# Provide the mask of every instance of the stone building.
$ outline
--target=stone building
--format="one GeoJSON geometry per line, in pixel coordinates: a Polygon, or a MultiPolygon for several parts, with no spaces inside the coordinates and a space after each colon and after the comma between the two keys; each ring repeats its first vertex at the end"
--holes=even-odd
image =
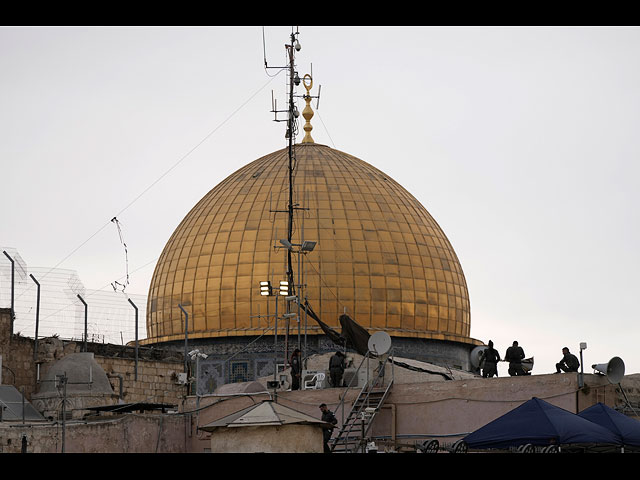
{"type": "MultiPolygon", "coordinates": [[[[357,157],[314,142],[311,133],[308,85],[303,142],[265,155],[241,167],[206,194],[175,229],[158,260],[149,289],[146,312],[147,335],[140,350],[127,346],[88,344],[86,352],[79,343],[53,337],[42,340],[35,355],[34,340],[14,334],[10,309],[0,309],[0,349],[3,381],[18,388],[48,419],[22,426],[0,422],[0,450],[16,452],[25,444],[30,452],[204,452],[231,446],[224,433],[218,441],[211,435],[238,412],[253,411],[255,405],[273,402],[319,420],[318,404],[324,403],[336,413],[341,428],[362,391],[358,387],[291,390],[270,387],[266,380],[276,376],[294,348],[301,347],[307,368],[337,347],[327,330],[338,332],[345,313],[369,334],[384,332],[393,339],[393,356],[409,366],[395,369],[384,377],[388,386],[383,402],[374,408],[376,416],[368,436],[386,450],[412,449],[417,442],[435,438],[451,443],[535,396],[575,413],[601,402],[635,417],[640,393],[638,375],[628,375],[616,386],[597,374],[530,375],[484,379],[474,374],[471,352],[483,343],[470,337],[471,319],[469,297],[464,272],[451,243],[430,213],[404,188],[386,174],[357,157]],[[59,377],[73,378],[78,387],[60,394],[59,377]],[[194,353],[194,361],[183,358],[182,350],[194,353]],[[70,406],[68,419],[59,406],[70,406]]],[[[229,451],[259,451],[260,433],[254,431],[229,451]]]]}
{"type": "Polygon", "coordinates": [[[265,400],[258,403],[203,426],[199,429],[211,433],[211,453],[323,453],[323,429],[334,427],[316,418],[270,400],[265,400]]]}
{"type": "MultiPolygon", "coordinates": [[[[108,379],[111,387],[102,384],[104,409],[96,408],[98,402],[80,405],[77,401],[88,398],[86,389],[68,403],[71,414],[65,419],[49,410],[46,419],[38,422],[0,421],[0,452],[20,452],[24,444],[28,452],[54,453],[63,451],[81,453],[128,453],[211,452],[216,444],[207,427],[266,399],[320,420],[319,404],[326,403],[335,413],[340,425],[358,396],[360,389],[327,388],[292,391],[274,391],[266,387],[267,377],[255,382],[230,384],[212,394],[193,396],[177,376],[185,368],[179,352],[155,349],[142,354],[138,366],[138,380],[135,379],[135,362],[130,347],[89,344],[94,357],[82,364],[97,362],[108,379]],[[171,407],[160,410],[157,405],[171,407]]],[[[535,396],[575,413],[601,402],[633,417],[640,408],[640,374],[628,375],[617,385],[611,385],[603,375],[585,374],[582,387],[577,374],[534,375],[485,379],[464,370],[456,370],[405,360],[413,365],[427,367],[415,370],[397,367],[385,377],[394,379],[393,388],[375,420],[370,434],[381,450],[415,450],[414,446],[434,437],[445,445],[480,427],[535,396]]],[[[2,360],[3,383],[25,392],[25,400],[41,407],[48,406],[37,398],[47,389],[40,390],[35,371],[40,364],[41,379],[46,379],[62,365],[59,361],[75,356],[91,356],[80,351],[77,344],[57,339],[43,339],[38,363],[33,362],[33,340],[10,333],[10,309],[0,309],[0,353],[2,360]]],[[[327,359],[326,355],[310,358],[309,368],[321,369],[327,359]]],[[[256,436],[254,444],[242,448],[265,448],[256,436]]],[[[251,435],[243,441],[251,443],[251,435]]]]}
{"type": "Polygon", "coordinates": [[[13,333],[12,310],[1,308],[0,315],[0,384],[14,386],[37,411],[44,415],[44,421],[22,425],[19,420],[0,422],[0,452],[20,452],[24,441],[28,452],[59,453],[66,442],[66,452],[113,453],[138,452],[181,452],[188,451],[183,434],[187,420],[184,416],[159,413],[158,406],[171,407],[176,413],[188,392],[189,384],[182,376],[185,361],[179,352],[145,348],[139,350],[137,360],[133,346],[87,343],[87,352],[83,351],[83,344],[54,337],[38,339],[38,349],[35,357],[35,339],[13,333]],[[128,414],[98,414],[95,407],[139,405],[138,409],[130,409],[128,414]],[[62,374],[67,377],[66,393],[57,381],[62,374]],[[65,442],[62,441],[61,425],[65,422],[65,442]]]}
{"type": "MultiPolygon", "coordinates": [[[[464,273],[452,245],[431,215],[409,192],[383,172],[356,157],[317,143],[295,144],[297,202],[306,210],[295,218],[295,230],[301,241],[317,242],[311,252],[296,248],[292,255],[297,295],[306,301],[323,323],[340,330],[339,317],[344,313],[370,332],[385,331],[393,338],[396,351],[405,357],[469,370],[469,352],[482,343],[470,337],[470,305],[464,273]]],[[[188,342],[210,356],[202,364],[208,393],[221,383],[250,380],[272,373],[276,308],[279,316],[277,343],[281,364],[295,347],[300,346],[304,356],[329,352],[337,348],[307,311],[285,300],[284,296],[261,296],[260,283],[268,280],[276,291],[285,277],[283,266],[286,251],[278,240],[286,237],[286,216],[272,213],[279,206],[286,204],[287,148],[257,159],[236,171],[202,198],[174,231],[157,263],[149,290],[147,310],[147,336],[143,344],[181,347],[187,327],[188,342]],[[294,318],[282,316],[290,310],[294,318]]]]}

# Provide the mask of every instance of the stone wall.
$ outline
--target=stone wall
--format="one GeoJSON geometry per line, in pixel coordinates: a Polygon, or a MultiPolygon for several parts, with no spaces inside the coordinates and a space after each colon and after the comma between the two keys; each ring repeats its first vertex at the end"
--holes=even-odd
{"type": "Polygon", "coordinates": [[[11,309],[4,308],[0,310],[0,355],[2,358],[2,371],[0,375],[2,383],[14,385],[20,391],[24,391],[25,396],[28,398],[34,393],[36,384],[36,372],[33,354],[33,340],[19,335],[13,335],[12,330],[11,309]]]}
{"type": "MultiPolygon", "coordinates": [[[[441,444],[450,444],[517,407],[534,396],[574,413],[581,411],[599,402],[620,409],[626,402],[618,386],[612,385],[601,375],[585,374],[585,388],[579,388],[578,374],[548,374],[486,379],[477,377],[447,381],[414,381],[410,383],[395,383],[382,410],[376,417],[369,435],[389,438],[390,443],[413,445],[428,438],[437,438],[441,444]]],[[[277,402],[294,409],[320,419],[321,413],[318,407],[323,402],[335,413],[339,423],[346,417],[360,389],[351,389],[345,394],[344,389],[328,388],[315,390],[277,392],[277,402]],[[343,394],[347,397],[345,409],[338,408],[343,394]]],[[[194,397],[188,397],[183,407],[186,411],[198,409],[199,413],[194,419],[194,427],[203,426],[272,396],[255,393],[225,397],[218,395],[201,397],[197,405],[194,397]]],[[[211,440],[209,435],[201,431],[199,435],[192,435],[191,452],[201,452],[208,448],[211,440]]],[[[624,378],[623,383],[627,397],[635,405],[638,399],[636,394],[637,386],[629,383],[634,376],[624,378]]]]}
{"type": "MultiPolygon", "coordinates": [[[[227,383],[246,382],[273,375],[274,367],[274,341],[277,352],[277,364],[285,364],[285,336],[279,336],[276,343],[272,334],[260,337],[248,336],[233,336],[217,338],[197,338],[189,339],[189,350],[197,349],[208,357],[200,360],[197,386],[199,395],[211,394],[220,386],[227,383]]],[[[393,355],[400,357],[449,367],[467,372],[471,369],[469,359],[470,345],[448,341],[413,338],[393,337],[394,346],[393,355]]],[[[306,340],[307,350],[310,356],[333,354],[338,347],[325,335],[308,335],[306,340]]],[[[297,329],[289,335],[286,356],[290,356],[297,343],[297,329]]],[[[183,352],[184,342],[174,341],[163,344],[165,348],[183,352]]]]}
{"type": "Polygon", "coordinates": [[[129,359],[95,356],[96,360],[109,375],[115,393],[120,394],[120,384],[122,380],[122,400],[126,403],[142,402],[159,403],[178,405],[187,392],[186,386],[178,383],[178,373],[183,372],[183,362],[163,362],[155,360],[138,360],[137,379],[135,373],[135,364],[129,359]]]}
{"type": "Polygon", "coordinates": [[[253,426],[249,427],[219,428],[211,434],[211,453],[218,453],[323,453],[323,441],[322,428],[317,426],[292,424],[288,425],[253,426]]]}
{"type": "MultiPolygon", "coordinates": [[[[136,366],[135,349],[131,346],[123,346],[87,342],[87,351],[94,353],[95,359],[107,374],[114,390],[124,403],[145,402],[178,405],[187,393],[187,386],[178,382],[178,374],[184,371],[183,355],[179,352],[146,347],[138,349],[137,374],[136,379],[136,366]]],[[[13,385],[20,391],[24,391],[25,396],[29,401],[37,391],[37,379],[42,379],[51,365],[68,354],[81,352],[84,345],[80,342],[67,341],[54,337],[42,338],[38,340],[38,358],[34,361],[35,339],[13,334],[10,309],[0,309],[0,354],[2,358],[2,383],[13,385]]]]}
{"type": "Polygon", "coordinates": [[[6,422],[0,424],[0,453],[21,453],[24,438],[26,439],[26,453],[61,453],[64,445],[64,453],[185,453],[188,438],[185,434],[186,425],[190,422],[189,416],[182,415],[127,414],[99,421],[87,422],[67,422],[63,433],[60,423],[48,424],[11,425],[6,422]]]}

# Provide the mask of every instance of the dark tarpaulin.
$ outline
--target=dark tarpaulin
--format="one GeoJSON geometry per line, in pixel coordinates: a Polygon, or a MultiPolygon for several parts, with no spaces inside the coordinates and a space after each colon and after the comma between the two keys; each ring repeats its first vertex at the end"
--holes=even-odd
{"type": "MultiPolygon", "coordinates": [[[[319,318],[312,309],[307,300],[303,307],[310,316],[317,322],[328,337],[338,345],[345,348],[352,348],[361,355],[367,355],[368,351],[368,343],[370,336],[369,332],[352,319],[346,314],[341,315],[339,319],[342,329],[341,334],[324,323],[319,318]]],[[[394,365],[414,371],[422,372],[441,376],[448,380],[452,380],[452,377],[442,372],[433,371],[409,365],[405,363],[400,362],[393,360],[394,365]]]]}
{"type": "Polygon", "coordinates": [[[601,403],[597,404],[584,410],[577,415],[599,425],[607,429],[620,436],[624,445],[629,446],[640,447],[640,421],[629,417],[601,403]]]}
{"type": "Polygon", "coordinates": [[[311,316],[319,325],[325,334],[335,343],[339,345],[345,347],[346,339],[336,331],[320,320],[320,319],[315,313],[307,301],[306,300],[303,307],[309,316],[311,316]]]}
{"type": "Polygon", "coordinates": [[[347,339],[347,345],[349,345],[361,355],[366,355],[369,350],[368,343],[370,336],[369,332],[354,321],[347,314],[343,314],[338,318],[342,327],[342,336],[347,339]]]}
{"type": "Polygon", "coordinates": [[[605,428],[566,410],[535,397],[463,438],[469,448],[480,449],[497,449],[513,447],[529,444],[537,446],[578,444],[599,445],[622,445],[620,437],[605,428]]]}

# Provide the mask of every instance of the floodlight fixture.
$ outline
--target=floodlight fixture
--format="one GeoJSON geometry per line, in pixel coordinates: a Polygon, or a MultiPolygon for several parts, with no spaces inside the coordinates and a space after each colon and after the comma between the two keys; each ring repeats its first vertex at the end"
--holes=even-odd
{"type": "Polygon", "coordinates": [[[293,246],[293,244],[289,241],[286,239],[279,239],[280,243],[286,247],[287,249],[291,250],[293,246]]]}
{"type": "Polygon", "coordinates": [[[289,291],[289,282],[287,281],[281,281],[279,291],[280,295],[284,296],[288,296],[290,292],[289,291]]]}
{"type": "Polygon", "coordinates": [[[269,296],[273,295],[273,290],[270,281],[261,281],[260,284],[260,295],[263,296],[269,296]]]}
{"type": "Polygon", "coordinates": [[[303,241],[301,248],[301,251],[304,252],[312,252],[316,245],[316,242],[312,241],[303,241]]]}

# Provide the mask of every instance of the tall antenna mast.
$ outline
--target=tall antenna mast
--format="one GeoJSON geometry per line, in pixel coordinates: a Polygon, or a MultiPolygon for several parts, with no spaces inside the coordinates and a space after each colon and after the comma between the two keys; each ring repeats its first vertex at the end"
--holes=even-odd
{"type": "MultiPolygon", "coordinates": [[[[300,84],[300,78],[296,70],[295,61],[295,53],[301,49],[298,39],[299,32],[292,27],[289,44],[285,44],[287,56],[287,67],[269,67],[266,58],[266,46],[264,59],[265,69],[274,68],[281,70],[287,70],[288,76],[288,106],[286,110],[279,111],[275,101],[272,96],[272,110],[276,121],[284,121],[278,119],[278,113],[285,113],[287,125],[285,134],[288,144],[288,178],[289,188],[287,209],[279,212],[286,212],[288,216],[287,225],[287,241],[286,258],[287,270],[286,274],[288,287],[288,296],[295,296],[295,286],[292,261],[292,248],[293,219],[295,206],[293,202],[293,190],[294,170],[296,165],[295,156],[295,138],[297,131],[297,118],[299,114],[294,102],[294,87],[300,84]]],[[[287,342],[289,327],[289,319],[292,315],[290,310],[291,306],[289,301],[286,301],[286,319],[287,317],[285,340],[285,363],[288,357],[287,342]]],[[[263,43],[264,41],[264,28],[263,30],[263,43]]],[[[283,245],[285,240],[281,239],[283,245]]]]}
{"type": "MultiPolygon", "coordinates": [[[[287,139],[288,159],[288,178],[289,188],[287,210],[275,210],[288,213],[287,228],[287,241],[292,245],[293,223],[294,211],[296,206],[293,201],[294,196],[293,189],[293,184],[295,165],[295,137],[298,131],[297,124],[297,120],[299,112],[294,102],[294,87],[299,85],[301,81],[296,69],[295,60],[295,53],[300,51],[301,47],[297,37],[299,33],[296,26],[295,32],[293,27],[290,36],[290,43],[285,44],[287,59],[287,65],[284,67],[269,67],[267,61],[265,48],[265,56],[264,61],[266,69],[272,69],[287,70],[288,78],[288,105],[286,110],[278,110],[276,102],[272,96],[272,111],[275,116],[274,121],[287,121],[285,137],[287,139]],[[278,113],[282,113],[286,114],[286,119],[278,119],[278,113]]],[[[289,284],[290,292],[293,295],[295,287],[292,260],[292,252],[290,248],[287,248],[287,280],[289,284]]],[[[264,41],[264,29],[263,31],[263,43],[264,41]]]]}
{"type": "MultiPolygon", "coordinates": [[[[290,43],[285,44],[288,64],[284,67],[270,67],[267,62],[263,26],[263,38],[264,60],[265,69],[276,68],[280,71],[286,71],[288,75],[288,107],[283,110],[278,110],[272,91],[272,111],[274,115],[274,121],[286,121],[287,125],[285,137],[288,144],[288,179],[289,185],[287,210],[269,210],[273,212],[287,213],[287,239],[278,239],[279,243],[286,247],[286,278],[287,290],[285,340],[285,363],[288,359],[288,347],[289,319],[297,315],[291,312],[291,302],[297,299],[298,348],[303,348],[301,342],[301,319],[300,310],[302,303],[302,293],[306,287],[301,280],[301,256],[313,250],[316,242],[304,241],[304,232],[300,244],[292,243],[293,232],[294,210],[309,210],[294,203],[294,172],[297,167],[295,147],[295,138],[298,132],[298,126],[297,121],[300,114],[294,102],[294,98],[298,97],[305,100],[306,106],[302,114],[306,122],[304,129],[306,134],[301,143],[314,143],[313,139],[310,134],[312,127],[310,121],[314,114],[309,104],[313,98],[319,99],[320,89],[317,96],[309,94],[313,84],[312,78],[313,74],[311,64],[311,75],[306,74],[302,80],[296,70],[295,55],[301,48],[298,38],[298,26],[294,31],[293,26],[290,37],[290,43]],[[292,258],[294,252],[298,257],[298,286],[294,281],[292,258]],[[302,83],[306,91],[306,95],[296,95],[293,89],[302,83]],[[278,113],[286,115],[286,119],[278,119],[278,113]],[[297,247],[296,252],[292,247],[297,247]]],[[[305,308],[305,343],[304,347],[306,359],[306,305],[305,308]]],[[[275,335],[277,339],[277,329],[275,335]]]]}
{"type": "MultiPolygon", "coordinates": [[[[297,39],[298,31],[294,33],[292,28],[291,39],[291,44],[286,46],[289,57],[289,107],[286,138],[288,136],[288,169],[289,187],[288,216],[287,239],[290,245],[292,243],[293,221],[293,213],[294,209],[293,200],[293,176],[295,156],[294,147],[294,143],[295,134],[297,130],[295,121],[297,116],[297,110],[294,103],[294,85],[300,84],[300,79],[295,69],[295,57],[294,50],[299,51],[301,47],[297,39]]],[[[287,248],[287,278],[291,291],[290,293],[295,294],[292,261],[292,253],[290,248],[287,248]]]]}

